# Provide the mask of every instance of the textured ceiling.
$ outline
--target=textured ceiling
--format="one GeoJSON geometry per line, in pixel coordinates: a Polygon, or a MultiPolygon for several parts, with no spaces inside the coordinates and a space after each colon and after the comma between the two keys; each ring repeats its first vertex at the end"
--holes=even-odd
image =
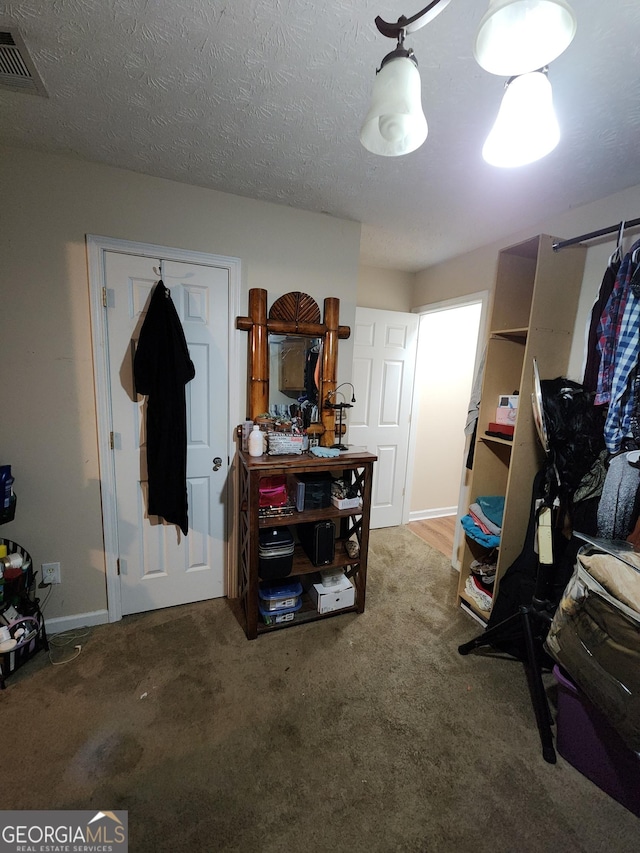
{"type": "Polygon", "coordinates": [[[72,155],[140,172],[363,222],[362,263],[413,271],[531,226],[543,218],[640,183],[640,0],[570,0],[579,20],[574,43],[549,69],[563,135],[559,148],[544,160],[517,170],[500,170],[483,163],[480,150],[500,104],[504,81],[479,69],[472,56],[473,36],[489,0],[453,0],[439,16],[405,41],[417,53],[423,86],[423,103],[430,130],[425,145],[402,158],[380,158],[362,149],[357,136],[368,105],[375,69],[395,42],[382,37],[373,25],[376,14],[392,22],[421,8],[384,0],[221,0],[20,0],[0,3],[0,21],[19,27],[46,87],[49,98],[0,90],[0,142],[72,155]]]}

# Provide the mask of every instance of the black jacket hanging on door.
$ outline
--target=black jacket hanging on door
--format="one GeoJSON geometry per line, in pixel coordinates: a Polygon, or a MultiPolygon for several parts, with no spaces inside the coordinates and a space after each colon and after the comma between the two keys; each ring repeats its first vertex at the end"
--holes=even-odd
{"type": "Polygon", "coordinates": [[[186,481],[187,435],[185,385],[195,377],[195,369],[190,357],[183,329],[168,290],[160,280],[154,289],[140,335],[134,360],[134,375],[137,394],[147,395],[146,421],[148,489],[148,514],[162,517],[168,522],[178,525],[186,536],[188,529],[188,515],[186,481]]]}

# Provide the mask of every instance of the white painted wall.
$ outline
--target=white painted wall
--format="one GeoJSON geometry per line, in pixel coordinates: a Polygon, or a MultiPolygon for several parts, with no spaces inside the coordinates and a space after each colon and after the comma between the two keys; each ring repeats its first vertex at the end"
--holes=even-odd
{"type": "Polygon", "coordinates": [[[410,312],[412,305],[411,299],[416,274],[396,270],[360,265],[358,277],[357,306],[362,307],[405,312],[410,312]]]}
{"type": "MultiPolygon", "coordinates": [[[[0,280],[2,329],[0,335],[0,388],[5,412],[0,418],[0,451],[2,464],[12,464],[18,501],[16,520],[2,527],[1,536],[18,542],[29,550],[38,569],[41,562],[60,561],[63,584],[53,588],[46,612],[49,618],[98,612],[106,607],[105,579],[85,234],[107,236],[240,258],[242,263],[242,303],[247,311],[247,291],[254,286],[267,289],[270,303],[285,292],[304,290],[321,304],[325,297],[337,295],[341,299],[340,324],[354,326],[360,239],[360,224],[89,163],[72,158],[0,147],[0,182],[4,199],[12,199],[2,221],[0,280]]],[[[339,380],[351,379],[352,341],[339,342],[339,380]]],[[[236,390],[244,410],[245,385],[236,390]]],[[[238,331],[245,354],[247,333],[238,331]]],[[[246,359],[238,372],[246,376],[246,359]]]]}

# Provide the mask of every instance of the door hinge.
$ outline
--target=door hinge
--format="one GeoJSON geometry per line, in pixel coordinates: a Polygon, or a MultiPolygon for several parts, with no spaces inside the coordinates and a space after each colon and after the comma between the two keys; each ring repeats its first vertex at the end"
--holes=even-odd
{"type": "Polygon", "coordinates": [[[121,572],[120,561],[119,557],[116,562],[117,571],[117,575],[120,576],[121,572]]]}
{"type": "Polygon", "coordinates": [[[110,449],[113,450],[114,448],[114,433],[112,430],[110,433],[110,449]]]}
{"type": "Polygon", "coordinates": [[[107,288],[103,286],[102,291],[102,303],[104,308],[108,307],[107,306],[107,288]]]}
{"type": "Polygon", "coordinates": [[[115,290],[111,288],[103,287],[102,290],[102,303],[104,308],[115,308],[115,290]]]}

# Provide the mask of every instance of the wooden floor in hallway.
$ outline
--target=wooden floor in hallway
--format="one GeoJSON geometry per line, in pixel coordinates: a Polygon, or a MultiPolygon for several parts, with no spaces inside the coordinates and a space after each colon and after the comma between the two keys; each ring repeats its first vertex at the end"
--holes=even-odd
{"type": "Polygon", "coordinates": [[[441,517],[410,522],[407,527],[431,546],[447,557],[451,557],[453,549],[454,535],[456,519],[455,515],[441,517]]]}

